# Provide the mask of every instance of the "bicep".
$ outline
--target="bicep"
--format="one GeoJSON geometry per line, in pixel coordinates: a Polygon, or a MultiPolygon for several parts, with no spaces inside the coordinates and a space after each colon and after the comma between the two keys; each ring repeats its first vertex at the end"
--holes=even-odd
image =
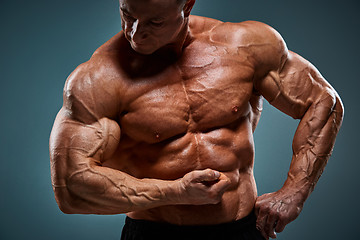
{"type": "Polygon", "coordinates": [[[295,53],[289,51],[283,64],[276,69],[271,71],[263,78],[255,80],[255,88],[268,100],[270,104],[274,106],[280,110],[296,119],[302,118],[310,106],[317,101],[327,101],[333,106],[335,102],[336,93],[326,80],[321,75],[315,67],[309,62],[295,53]]]}
{"type": "Polygon", "coordinates": [[[51,167],[53,186],[66,186],[66,181],[71,175],[85,167],[92,165],[101,165],[104,160],[110,157],[115,151],[118,145],[120,137],[120,127],[116,122],[107,118],[103,118],[90,124],[86,124],[70,118],[68,114],[64,108],[62,108],[56,118],[50,137],[50,153],[51,167]]]}

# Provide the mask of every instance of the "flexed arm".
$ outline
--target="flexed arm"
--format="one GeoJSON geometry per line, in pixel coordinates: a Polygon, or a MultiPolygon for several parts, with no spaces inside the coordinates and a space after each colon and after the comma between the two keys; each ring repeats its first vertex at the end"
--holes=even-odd
{"type": "Polygon", "coordinates": [[[172,181],[156,179],[138,179],[121,171],[102,166],[103,161],[112,157],[118,146],[121,135],[121,129],[117,122],[111,119],[119,108],[118,103],[118,89],[115,83],[99,81],[90,77],[86,68],[76,72],[68,79],[64,93],[64,104],[57,116],[53,127],[50,139],[50,152],[52,183],[58,205],[63,212],[67,213],[100,214],[115,214],[148,209],[164,205],[183,204],[205,204],[218,203],[223,193],[229,184],[229,180],[224,175],[210,169],[191,172],[180,179],[172,181]],[[203,184],[204,181],[214,181],[219,180],[218,182],[210,186],[203,184]]]}
{"type": "Polygon", "coordinates": [[[301,119],[293,140],[293,155],[287,180],[279,191],[260,196],[255,204],[258,215],[257,224],[266,238],[270,237],[276,238],[275,232],[281,232],[287,224],[295,219],[299,214],[306,199],[313,190],[315,185],[320,177],[331,154],[343,117],[343,105],[337,93],[321,75],[313,65],[298,55],[287,50],[284,42],[278,34],[273,33],[273,41],[264,52],[265,57],[261,61],[268,70],[264,77],[257,77],[254,83],[257,90],[275,107],[296,119],[301,119]],[[270,56],[266,54],[270,54],[273,62],[269,61],[270,56]]]}
{"type": "Polygon", "coordinates": [[[50,142],[53,186],[57,201],[62,211],[69,213],[87,213],[110,214],[127,212],[139,208],[145,208],[163,204],[171,199],[175,200],[175,191],[176,187],[173,182],[158,181],[152,180],[151,184],[144,180],[136,179],[122,172],[101,166],[103,158],[110,157],[115,150],[119,141],[120,135],[120,129],[116,122],[106,118],[103,118],[92,124],[85,124],[67,117],[66,110],[62,109],[59,113],[55,122],[50,142]]]}

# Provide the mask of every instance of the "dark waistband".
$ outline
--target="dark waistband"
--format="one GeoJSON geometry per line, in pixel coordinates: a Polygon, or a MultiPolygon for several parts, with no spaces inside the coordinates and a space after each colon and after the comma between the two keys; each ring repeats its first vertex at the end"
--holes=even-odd
{"type": "Polygon", "coordinates": [[[129,217],[126,217],[125,222],[126,225],[134,230],[144,231],[149,230],[153,231],[157,229],[161,230],[166,229],[172,231],[188,231],[186,230],[193,231],[193,230],[200,231],[210,231],[227,230],[231,231],[231,229],[235,229],[239,230],[243,228],[249,228],[247,227],[255,226],[256,222],[256,216],[253,210],[249,215],[241,219],[235,221],[224,223],[212,225],[176,225],[168,223],[162,222],[158,222],[145,220],[133,219],[129,217]]]}

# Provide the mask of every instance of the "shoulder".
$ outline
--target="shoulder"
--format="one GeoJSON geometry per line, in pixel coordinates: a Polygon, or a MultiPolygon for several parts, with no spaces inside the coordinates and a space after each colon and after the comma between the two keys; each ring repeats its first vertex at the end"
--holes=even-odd
{"type": "Polygon", "coordinates": [[[200,16],[192,15],[190,17],[189,26],[191,30],[192,34],[200,34],[205,33],[210,31],[215,27],[222,24],[223,22],[219,20],[214,19],[200,16]]]}
{"type": "Polygon", "coordinates": [[[222,22],[222,21],[205,17],[190,15],[190,23],[189,25],[192,33],[208,33],[212,41],[217,41],[232,44],[244,45],[257,44],[267,44],[274,45],[285,44],[281,36],[275,29],[268,25],[264,23],[256,21],[247,21],[235,23],[231,22],[222,22]]]}
{"type": "Polygon", "coordinates": [[[266,45],[274,47],[286,47],[283,39],[279,33],[275,29],[268,25],[264,23],[255,21],[244,21],[246,22],[235,23],[229,22],[225,22],[212,30],[211,38],[215,41],[223,41],[229,44],[233,44],[241,46],[243,45],[254,46],[266,45]]]}
{"type": "Polygon", "coordinates": [[[120,31],[108,40],[102,45],[94,52],[93,56],[97,55],[101,55],[118,54],[124,47],[124,46],[126,43],[127,42],[124,36],[123,31],[120,31]]]}
{"type": "Polygon", "coordinates": [[[71,117],[75,118],[80,121],[90,123],[98,120],[103,117],[107,117],[111,119],[115,118],[118,112],[120,101],[119,97],[121,85],[121,78],[115,65],[116,65],[111,59],[112,57],[105,52],[95,52],[90,60],[80,65],[71,73],[67,79],[64,87],[63,96],[64,101],[63,106],[71,117]]]}
{"type": "Polygon", "coordinates": [[[280,34],[273,28],[265,23],[254,21],[244,21],[246,22],[235,23],[225,22],[212,30],[211,35],[211,40],[214,41],[230,45],[234,47],[241,48],[249,53],[255,62],[259,64],[264,64],[276,65],[281,64],[280,62],[287,56],[288,50],[285,42],[280,34]]]}

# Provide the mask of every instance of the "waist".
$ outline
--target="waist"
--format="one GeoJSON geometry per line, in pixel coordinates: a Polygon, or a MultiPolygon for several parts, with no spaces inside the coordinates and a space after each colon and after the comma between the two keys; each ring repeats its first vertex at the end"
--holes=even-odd
{"type": "Polygon", "coordinates": [[[140,211],[126,213],[129,218],[147,220],[153,222],[163,222],[170,223],[174,225],[212,225],[225,223],[244,218],[246,216],[252,211],[257,197],[256,185],[252,174],[243,174],[240,178],[240,183],[237,188],[236,188],[231,191],[226,191],[223,195],[221,200],[218,204],[200,205],[173,205],[163,206],[151,209],[140,211]]]}
{"type": "Polygon", "coordinates": [[[129,228],[133,229],[135,231],[150,231],[152,232],[163,231],[165,230],[172,233],[179,232],[187,232],[185,231],[194,232],[192,231],[201,232],[208,232],[229,231],[237,229],[238,230],[243,228],[247,228],[255,225],[256,221],[256,216],[253,209],[250,214],[238,220],[219,224],[195,225],[178,225],[165,222],[160,222],[138,219],[134,219],[127,216],[125,220],[125,225],[129,228]]]}

